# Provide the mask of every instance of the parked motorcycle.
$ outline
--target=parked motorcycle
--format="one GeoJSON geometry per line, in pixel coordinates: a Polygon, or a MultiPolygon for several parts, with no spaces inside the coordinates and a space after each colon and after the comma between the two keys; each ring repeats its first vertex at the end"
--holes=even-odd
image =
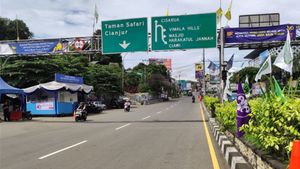
{"type": "Polygon", "coordinates": [[[86,106],[85,104],[81,104],[75,111],[74,114],[75,120],[76,122],[81,121],[86,121],[87,119],[87,115],[86,106]]]}

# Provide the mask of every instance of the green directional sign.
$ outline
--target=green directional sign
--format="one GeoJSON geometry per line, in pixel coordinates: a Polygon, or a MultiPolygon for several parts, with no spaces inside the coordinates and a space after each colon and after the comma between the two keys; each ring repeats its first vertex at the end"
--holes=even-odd
{"type": "Polygon", "coordinates": [[[174,16],[152,17],[151,22],[152,35],[151,33],[152,40],[152,50],[171,50],[182,49],[205,48],[215,48],[217,40],[216,37],[216,13],[209,13],[205,14],[186,15],[174,16]]]}
{"type": "Polygon", "coordinates": [[[147,51],[148,49],[148,39],[147,22],[147,18],[138,18],[134,19],[119,20],[107,21],[102,21],[102,54],[119,53],[126,52],[143,51],[147,51]]]}

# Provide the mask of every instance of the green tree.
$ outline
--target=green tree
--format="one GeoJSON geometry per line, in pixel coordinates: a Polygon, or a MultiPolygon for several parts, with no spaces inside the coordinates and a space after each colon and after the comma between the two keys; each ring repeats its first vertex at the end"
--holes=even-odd
{"type": "Polygon", "coordinates": [[[11,59],[2,69],[2,74],[5,80],[11,84],[12,85],[20,88],[24,88],[39,84],[39,83],[43,83],[48,82],[54,80],[54,75],[57,70],[60,70],[60,67],[56,64],[52,62],[49,58],[43,57],[25,57],[27,58],[23,58],[11,59]]]}
{"type": "Polygon", "coordinates": [[[30,31],[28,27],[24,21],[18,19],[12,20],[5,18],[1,18],[0,16],[0,40],[16,40],[17,38],[17,24],[18,26],[19,39],[29,39],[33,37],[33,33],[31,32],[30,31]]]}
{"type": "Polygon", "coordinates": [[[116,97],[122,94],[121,83],[121,68],[117,65],[112,64],[110,65],[101,65],[95,64],[89,66],[87,71],[86,78],[87,83],[94,86],[94,90],[97,96],[102,96],[106,98],[112,97],[116,97]]]}

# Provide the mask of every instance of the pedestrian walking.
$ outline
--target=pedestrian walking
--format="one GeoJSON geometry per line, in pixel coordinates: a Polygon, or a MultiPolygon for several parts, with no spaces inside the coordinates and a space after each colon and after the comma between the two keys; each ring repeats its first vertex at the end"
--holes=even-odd
{"type": "Polygon", "coordinates": [[[9,106],[7,101],[5,101],[3,105],[4,120],[5,121],[10,121],[10,116],[9,118],[10,115],[9,110],[9,106]]]}

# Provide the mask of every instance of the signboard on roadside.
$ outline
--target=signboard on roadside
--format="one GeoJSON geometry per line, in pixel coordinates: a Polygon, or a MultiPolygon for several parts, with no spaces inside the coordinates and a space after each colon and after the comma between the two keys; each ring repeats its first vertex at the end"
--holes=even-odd
{"type": "Polygon", "coordinates": [[[148,37],[147,22],[147,18],[138,18],[134,19],[119,20],[107,21],[102,21],[102,53],[104,54],[121,53],[126,52],[143,51],[147,51],[148,49],[148,37]]]}
{"type": "Polygon", "coordinates": [[[200,79],[204,78],[203,64],[198,63],[196,64],[195,65],[195,77],[196,79],[200,79]]]}
{"type": "Polygon", "coordinates": [[[178,50],[198,48],[215,48],[217,40],[216,35],[216,13],[209,13],[205,14],[184,15],[174,16],[170,16],[152,17],[151,22],[152,26],[151,30],[152,44],[152,50],[178,50]]]}

